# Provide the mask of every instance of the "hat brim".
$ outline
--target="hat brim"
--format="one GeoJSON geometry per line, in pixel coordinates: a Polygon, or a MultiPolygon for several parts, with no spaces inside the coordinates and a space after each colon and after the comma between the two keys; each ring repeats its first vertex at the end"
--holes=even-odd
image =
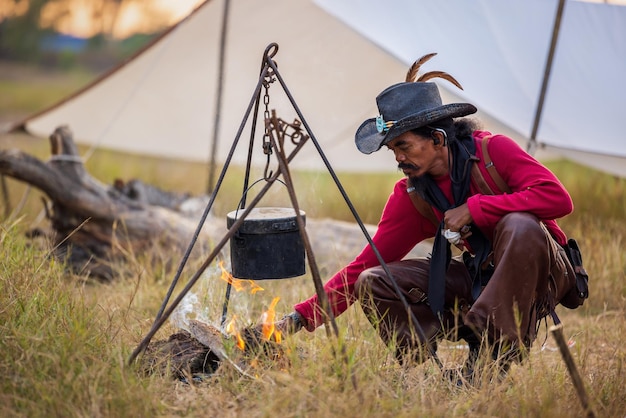
{"type": "Polygon", "coordinates": [[[378,132],[376,125],[376,118],[370,118],[363,122],[357,130],[355,136],[355,142],[359,151],[366,154],[370,154],[378,150],[384,145],[393,139],[407,131],[421,127],[442,119],[450,117],[455,118],[470,115],[477,111],[476,107],[467,103],[454,103],[441,106],[437,108],[420,112],[397,121],[387,132],[383,133],[378,132]]]}

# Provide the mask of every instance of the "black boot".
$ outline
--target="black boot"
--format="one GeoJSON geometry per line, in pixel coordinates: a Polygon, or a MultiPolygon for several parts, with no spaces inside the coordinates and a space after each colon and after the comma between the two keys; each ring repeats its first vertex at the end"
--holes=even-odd
{"type": "Polygon", "coordinates": [[[444,370],[444,376],[458,387],[469,386],[478,387],[485,378],[490,382],[504,380],[513,362],[521,362],[524,358],[522,351],[517,347],[509,344],[483,345],[476,339],[467,339],[469,350],[468,357],[461,368],[444,370]]]}
{"type": "Polygon", "coordinates": [[[497,368],[497,373],[496,375],[499,381],[503,380],[506,376],[510,368],[513,363],[522,363],[526,355],[527,351],[525,348],[520,348],[518,344],[500,343],[494,346],[492,350],[492,359],[497,368]]]}

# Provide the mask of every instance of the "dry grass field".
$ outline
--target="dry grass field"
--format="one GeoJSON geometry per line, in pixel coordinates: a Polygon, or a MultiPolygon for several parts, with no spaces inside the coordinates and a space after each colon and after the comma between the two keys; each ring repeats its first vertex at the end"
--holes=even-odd
{"type": "MultiPolygon", "coordinates": [[[[226,362],[200,381],[186,382],[168,375],[144,374],[137,363],[129,365],[128,358],[150,329],[175,274],[181,254],[164,250],[155,254],[129,254],[126,261],[112,266],[118,276],[110,283],[99,283],[67,272],[62,263],[51,257],[49,243],[24,236],[31,227],[43,225],[41,195],[32,190],[18,212],[0,217],[0,413],[1,417],[113,417],[186,416],[219,417],[413,417],[417,416],[540,417],[586,416],[566,367],[548,329],[552,322],[543,322],[528,361],[514,367],[503,381],[459,388],[446,381],[433,361],[412,367],[401,367],[394,361],[357,305],[338,318],[339,338],[322,328],[312,333],[303,331],[282,341],[282,360],[260,355],[245,362],[245,375],[226,362]]],[[[626,417],[626,275],[626,181],[565,161],[551,161],[546,164],[559,176],[573,197],[576,212],[559,222],[566,232],[579,240],[590,279],[590,298],[578,310],[556,309],[564,324],[564,332],[596,417],[626,417]]],[[[88,172],[107,185],[117,178],[138,178],[167,190],[203,194],[208,171],[203,165],[121,154],[101,149],[87,163],[88,172]]],[[[315,293],[309,272],[298,279],[261,281],[262,292],[234,292],[230,300],[229,321],[236,315],[239,326],[256,323],[275,297],[281,297],[276,306],[277,316],[290,312],[293,304],[315,293]]],[[[211,265],[180,306],[189,310],[186,317],[182,309],[158,331],[153,340],[166,340],[191,318],[218,325],[226,289],[218,265],[211,265]]],[[[327,218],[354,222],[331,181],[324,173],[296,172],[295,183],[303,185],[299,198],[310,219],[327,218]]],[[[365,222],[375,223],[397,174],[368,176],[343,173],[339,177],[365,222]],[[368,183],[367,194],[360,186],[368,183]]],[[[328,241],[329,255],[318,261],[324,278],[359,251],[361,243],[342,245],[341,237],[328,241]]],[[[235,207],[241,193],[241,169],[234,168],[225,182],[223,195],[216,203],[215,216],[222,217],[235,207]]],[[[33,104],[15,106],[19,99],[7,100],[9,92],[28,91],[28,87],[13,79],[5,84],[0,79],[0,114],[24,114],[33,104]]],[[[19,147],[45,160],[49,154],[47,141],[20,136],[1,137],[0,149],[19,147]]],[[[438,351],[444,364],[450,367],[463,361],[468,349],[463,345],[443,344],[438,351]]],[[[12,208],[18,207],[26,187],[9,178],[8,183],[12,208]]],[[[203,259],[191,261],[175,291],[179,292],[203,259]]],[[[269,195],[267,204],[286,205],[284,194],[269,195]]],[[[237,357],[237,349],[228,344],[227,351],[237,357]]],[[[80,78],[66,87],[82,83],[80,78]]]]}

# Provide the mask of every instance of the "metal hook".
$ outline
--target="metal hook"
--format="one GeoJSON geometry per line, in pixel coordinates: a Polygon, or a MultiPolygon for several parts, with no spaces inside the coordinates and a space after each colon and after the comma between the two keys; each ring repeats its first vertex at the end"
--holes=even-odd
{"type": "Polygon", "coordinates": [[[273,58],[277,53],[279,48],[278,44],[276,43],[270,43],[266,48],[264,52],[264,58],[265,60],[273,58]]]}

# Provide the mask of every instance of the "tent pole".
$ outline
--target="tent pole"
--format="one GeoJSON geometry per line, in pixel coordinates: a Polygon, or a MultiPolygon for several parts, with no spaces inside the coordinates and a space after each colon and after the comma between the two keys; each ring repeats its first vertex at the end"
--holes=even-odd
{"type": "Polygon", "coordinates": [[[556,48],[561,21],[565,3],[565,0],[559,0],[558,6],[554,22],[552,37],[547,59],[538,103],[536,111],[533,125],[530,139],[527,147],[527,151],[532,154],[533,154],[537,147],[536,137],[542,113],[546,93],[551,71],[553,58],[556,48]]]}
{"type": "Polygon", "coordinates": [[[224,4],[220,42],[218,66],[218,74],[216,98],[216,106],[214,122],[213,139],[211,147],[207,193],[211,194],[213,190],[216,167],[216,158],[220,124],[222,101],[222,93],[224,81],[224,74],[225,56],[228,22],[229,6],[230,0],[224,0],[224,4]]]}

